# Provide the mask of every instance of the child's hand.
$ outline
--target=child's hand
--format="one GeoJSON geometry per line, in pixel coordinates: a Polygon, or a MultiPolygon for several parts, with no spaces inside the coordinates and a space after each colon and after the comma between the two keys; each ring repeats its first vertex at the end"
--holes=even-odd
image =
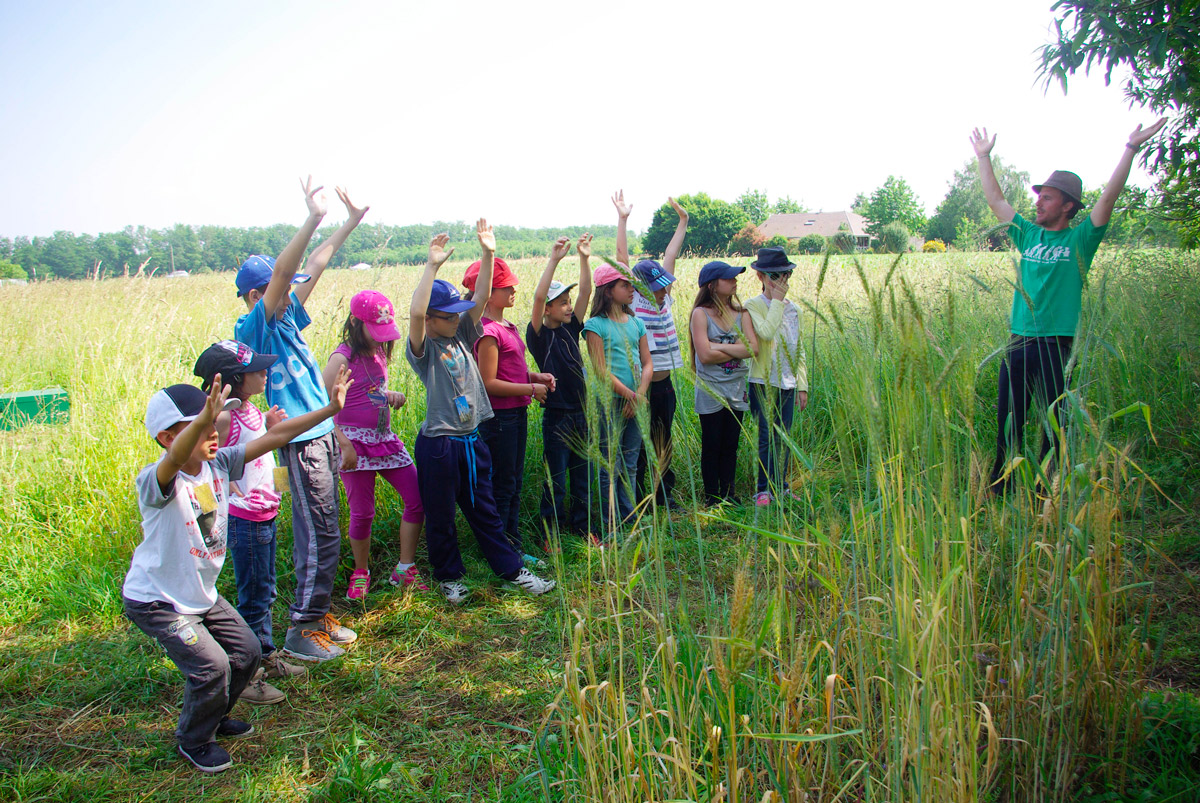
{"type": "Polygon", "coordinates": [[[478,239],[482,248],[485,253],[494,253],[496,245],[495,237],[492,226],[488,225],[486,219],[481,218],[477,221],[476,230],[478,239]]]}
{"type": "Polygon", "coordinates": [[[808,391],[797,391],[796,406],[798,410],[802,411],[807,407],[808,401],[808,391]]]}
{"type": "Polygon", "coordinates": [[[588,259],[591,255],[591,244],[593,237],[590,233],[584,233],[579,239],[576,248],[579,255],[582,259],[588,259]]]}
{"type": "Polygon", "coordinates": [[[429,249],[429,264],[436,272],[450,257],[456,248],[452,247],[447,251],[444,246],[449,242],[449,234],[444,232],[435,236],[431,241],[429,249]]]}
{"type": "Polygon", "coordinates": [[[284,420],[288,418],[286,411],[274,404],[265,414],[266,426],[268,430],[284,420]]]}
{"type": "Polygon", "coordinates": [[[231,386],[221,384],[221,374],[217,373],[213,378],[212,384],[204,407],[197,419],[206,424],[214,422],[218,414],[223,411],[224,405],[231,392],[231,386]]]}
{"type": "Polygon", "coordinates": [[[353,384],[354,380],[350,378],[350,373],[346,364],[340,366],[338,374],[335,381],[330,401],[334,414],[343,409],[348,389],[353,384]]]}
{"type": "Polygon", "coordinates": [[[334,189],[338,197],[347,208],[348,218],[356,223],[361,220],[369,209],[366,205],[360,209],[354,206],[344,188],[338,187],[334,189]]]}
{"type": "Polygon", "coordinates": [[[340,469],[343,471],[354,471],[357,467],[358,459],[356,451],[349,440],[345,439],[338,441],[342,459],[340,469]]]}
{"type": "Polygon", "coordinates": [[[638,404],[638,398],[635,393],[634,400],[626,400],[622,408],[622,414],[624,418],[631,419],[635,417],[638,404]]]}
{"type": "Polygon", "coordinates": [[[397,391],[386,391],[385,394],[389,406],[394,409],[400,409],[406,402],[406,397],[404,393],[397,391]]]}
{"type": "Polygon", "coordinates": [[[547,386],[550,392],[554,392],[556,389],[556,379],[551,373],[535,373],[531,375],[531,380],[537,383],[541,383],[547,386]]]}
{"type": "Polygon", "coordinates": [[[618,190],[612,197],[612,201],[618,212],[619,217],[623,219],[628,218],[632,210],[632,204],[625,205],[623,195],[623,190],[618,190]]]}
{"type": "Polygon", "coordinates": [[[546,400],[550,389],[547,385],[539,382],[532,382],[531,386],[533,393],[533,398],[540,403],[544,403],[546,400]]]}
{"type": "Polygon", "coordinates": [[[668,202],[680,219],[686,221],[689,217],[687,212],[673,197],[669,197],[668,202]]]}
{"type": "Polygon", "coordinates": [[[787,278],[782,277],[777,279],[768,278],[767,282],[768,286],[768,290],[767,294],[769,299],[779,301],[785,298],[789,286],[787,278]]]}
{"type": "Polygon", "coordinates": [[[327,206],[325,196],[319,196],[315,195],[323,189],[323,185],[313,188],[311,174],[305,182],[301,182],[310,216],[322,217],[326,214],[327,206]]]}
{"type": "Polygon", "coordinates": [[[571,247],[569,239],[566,236],[558,238],[552,246],[550,254],[550,260],[556,264],[568,255],[571,247]]]}

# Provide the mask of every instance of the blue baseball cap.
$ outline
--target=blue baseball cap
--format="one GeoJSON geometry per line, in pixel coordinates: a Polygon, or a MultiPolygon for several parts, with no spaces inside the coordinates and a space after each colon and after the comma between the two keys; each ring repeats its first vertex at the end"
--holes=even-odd
{"type": "MultiPolygon", "coordinates": [[[[264,255],[254,255],[247,259],[240,267],[237,273],[235,281],[238,297],[245,296],[251,290],[262,287],[270,282],[275,265],[275,258],[264,255]]],[[[296,274],[290,284],[306,283],[312,277],[306,274],[296,274]]]]}
{"type": "Polygon", "coordinates": [[[448,281],[441,279],[435,279],[432,288],[428,308],[434,310],[447,313],[459,313],[467,311],[475,306],[475,301],[463,299],[455,287],[448,281]]]}
{"type": "Polygon", "coordinates": [[[746,267],[736,267],[722,261],[709,261],[704,265],[699,273],[698,284],[703,285],[718,279],[728,279],[733,278],[746,271],[746,267]]]}
{"type": "Polygon", "coordinates": [[[663,290],[676,281],[676,277],[664,269],[660,263],[654,260],[646,259],[638,262],[633,269],[633,273],[647,285],[652,290],[663,290]]]}

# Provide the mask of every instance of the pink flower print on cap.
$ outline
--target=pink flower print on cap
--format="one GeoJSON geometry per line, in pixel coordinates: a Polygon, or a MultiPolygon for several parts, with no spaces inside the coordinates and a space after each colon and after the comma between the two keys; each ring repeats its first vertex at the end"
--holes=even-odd
{"type": "Polygon", "coordinates": [[[377,343],[387,342],[400,339],[402,335],[395,323],[394,307],[384,294],[371,290],[364,290],[356,294],[351,301],[351,315],[362,322],[367,333],[377,343]]]}

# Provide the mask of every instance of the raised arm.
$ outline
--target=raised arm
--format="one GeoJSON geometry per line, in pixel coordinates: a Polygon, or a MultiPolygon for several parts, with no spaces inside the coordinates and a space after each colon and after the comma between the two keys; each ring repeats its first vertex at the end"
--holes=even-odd
{"type": "Polygon", "coordinates": [[[343,188],[338,187],[334,190],[347,209],[348,215],[346,220],[331,237],[319,244],[305,262],[304,272],[312,278],[308,282],[296,286],[293,291],[301,304],[305,303],[334,254],[339,250],[353,230],[359,225],[369,207],[356,208],[343,188]]]}
{"type": "Polygon", "coordinates": [[[480,218],[477,222],[476,229],[482,252],[480,269],[476,281],[476,286],[472,299],[476,305],[467,312],[477,325],[482,317],[485,305],[491,293],[493,276],[496,243],[493,228],[487,223],[486,219],[480,218]]]}
{"type": "Polygon", "coordinates": [[[992,212],[1000,222],[1006,224],[1011,223],[1015,215],[1015,211],[1005,198],[994,173],[990,158],[990,154],[996,142],[996,135],[988,136],[986,128],[981,131],[977,127],[972,134],[971,141],[977,157],[978,168],[986,200],[992,212]]]}
{"type": "Polygon", "coordinates": [[[179,471],[188,463],[196,446],[210,431],[218,414],[222,411],[231,390],[230,386],[222,384],[220,373],[214,376],[204,408],[172,441],[167,448],[165,457],[159,462],[156,471],[156,477],[161,491],[166,495],[179,471]]]}
{"type": "Polygon", "coordinates": [[[592,277],[589,264],[591,253],[591,243],[593,238],[590,233],[585,233],[580,238],[576,246],[580,262],[580,273],[577,288],[577,296],[573,311],[578,321],[583,321],[588,308],[593,290],[592,277]]]}
{"type": "Polygon", "coordinates": [[[558,264],[570,252],[570,242],[566,236],[557,239],[551,248],[547,263],[535,289],[533,303],[531,311],[531,325],[536,333],[540,333],[543,323],[543,315],[545,310],[546,298],[558,264]]]}
{"type": "Polygon", "coordinates": [[[454,252],[454,246],[446,251],[445,246],[449,240],[449,234],[444,232],[437,235],[431,240],[426,268],[414,292],[410,306],[409,339],[412,352],[418,357],[423,356],[425,339],[425,321],[434,281],[440,268],[454,252]]]}
{"type": "Polygon", "coordinates": [[[612,196],[612,201],[618,212],[618,221],[616,261],[624,265],[629,266],[629,259],[627,237],[627,221],[632,209],[632,204],[626,205],[623,196],[623,190],[619,190],[612,196]]]}
{"type": "Polygon", "coordinates": [[[1140,124],[1130,135],[1124,150],[1109,181],[1105,186],[1100,198],[1091,211],[1090,218],[1093,225],[1098,227],[1106,225],[1110,220],[1117,200],[1125,186],[1136,154],[1147,141],[1161,130],[1168,120],[1164,117],[1145,130],[1140,124]]]}
{"type": "Polygon", "coordinates": [[[681,252],[686,235],[689,218],[688,213],[673,197],[669,197],[668,202],[675,211],[679,219],[676,230],[665,250],[662,264],[665,271],[673,274],[675,261],[681,252]]]}
{"type": "Polygon", "coordinates": [[[322,186],[312,187],[312,180],[310,175],[307,181],[302,183],[305,199],[309,214],[305,222],[277,258],[271,279],[262,300],[265,314],[268,319],[275,315],[286,306],[292,280],[297,272],[302,258],[311,240],[326,212],[326,202],[324,196],[317,196],[322,186]]]}
{"type": "Polygon", "coordinates": [[[322,408],[294,418],[289,418],[278,423],[263,435],[249,442],[245,450],[245,459],[247,463],[273,450],[283,447],[296,437],[331,417],[341,410],[344,404],[347,390],[354,383],[344,365],[340,370],[330,396],[330,403],[322,408]]]}

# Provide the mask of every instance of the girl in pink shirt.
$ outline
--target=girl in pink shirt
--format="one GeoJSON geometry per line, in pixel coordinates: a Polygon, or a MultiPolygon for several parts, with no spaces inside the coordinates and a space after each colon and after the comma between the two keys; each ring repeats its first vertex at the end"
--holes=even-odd
{"type": "MultiPolygon", "coordinates": [[[[555,386],[555,379],[551,374],[530,372],[526,359],[526,347],[514,323],[504,319],[504,311],[514,305],[517,278],[501,258],[494,259],[493,288],[485,304],[482,320],[483,334],[475,344],[475,357],[495,416],[480,424],[479,432],[493,460],[493,490],[497,511],[505,526],[505,534],[526,563],[537,564],[541,562],[524,551],[518,527],[520,495],[523,477],[528,425],[527,408],[533,399],[543,403],[555,386]]],[[[473,294],[481,263],[475,262],[467,270],[462,284],[473,294]]]]}
{"type": "Polygon", "coordinates": [[[323,374],[327,386],[336,379],[341,366],[347,366],[354,380],[343,408],[334,418],[336,439],[341,453],[341,476],[350,510],[349,532],[354,564],[346,595],[349,600],[365,599],[370,587],[369,554],[372,523],[375,515],[375,476],[381,476],[397,490],[404,504],[400,530],[400,560],[390,578],[391,585],[412,585],[426,591],[415,564],[416,546],[425,517],[418,490],[416,467],[404,444],[391,429],[391,411],[405,404],[405,394],[387,389],[387,370],[394,342],[402,337],[395,323],[392,304],[383,294],[366,289],[352,297],[350,314],[343,326],[342,342],[330,357],[323,374]]]}

